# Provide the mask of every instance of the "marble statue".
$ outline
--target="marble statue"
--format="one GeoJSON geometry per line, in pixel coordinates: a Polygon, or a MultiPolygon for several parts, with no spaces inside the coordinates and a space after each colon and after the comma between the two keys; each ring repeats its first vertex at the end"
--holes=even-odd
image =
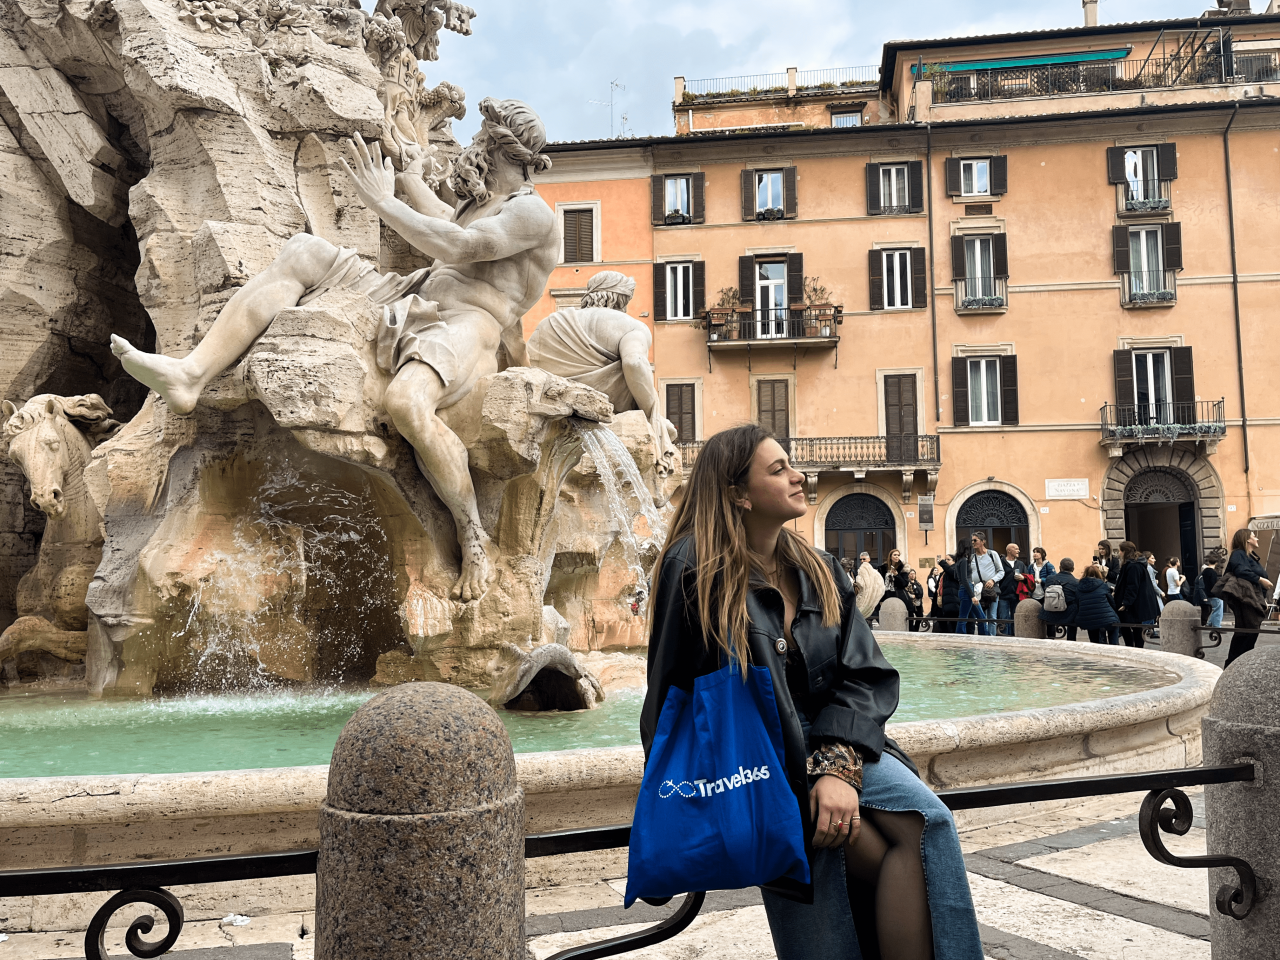
{"type": "Polygon", "coordinates": [[[417,250],[435,259],[433,266],[404,275],[378,272],[353,251],[309,234],[294,235],[274,261],[233,295],[199,345],[183,359],[144,353],[116,335],[112,348],[130,375],[157,391],[176,414],[191,413],[206,385],[234,363],[266,331],[277,314],[339,287],[360,292],[384,309],[379,336],[379,364],[395,375],[384,395],[385,408],[398,432],[413,445],[421,469],[453,516],[462,553],[461,572],[451,594],[464,602],[481,598],[493,576],[489,539],[481,523],[464,444],[435,414],[468,395],[478,379],[497,370],[500,346],[517,365],[526,365],[520,317],[537,301],[558,258],[560,238],[555,216],[529,180],[530,172],[549,169],[550,159],[539,152],[546,142],[545,130],[534,111],[520,101],[487,98],[479,104],[483,126],[455,164],[449,183],[462,202],[452,209],[422,182],[421,155],[397,175],[377,144],[367,145],[358,134],[348,144],[351,162],[342,161],[363,203],[417,250]],[[409,202],[395,197],[398,185],[409,202]]]}
{"type": "Polygon", "coordinates": [[[636,409],[643,411],[651,426],[661,475],[673,472],[679,453],[674,444],[677,434],[675,426],[662,416],[649,359],[653,336],[647,325],[625,313],[635,289],[635,280],[613,270],[596,273],[589,281],[579,307],[558,310],[540,322],[531,335],[527,347],[529,362],[534,366],[603,391],[618,413],[636,409]]]}
{"type": "Polygon", "coordinates": [[[17,590],[17,618],[0,636],[0,663],[26,652],[43,651],[65,662],[78,663],[84,661],[87,645],[86,591],[102,556],[101,518],[86,489],[84,472],[93,449],[122,426],[110,418],[112,411],[98,395],[63,397],[45,394],[31,398],[20,408],[8,401],[3,401],[4,424],[0,431],[9,459],[20,468],[30,484],[32,504],[46,515],[47,521],[36,565],[22,577],[17,590]]]}

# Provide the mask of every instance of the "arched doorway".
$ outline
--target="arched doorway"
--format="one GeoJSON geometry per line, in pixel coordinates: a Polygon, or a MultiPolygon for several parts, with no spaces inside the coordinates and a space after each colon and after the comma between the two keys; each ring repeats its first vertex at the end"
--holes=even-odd
{"type": "Polygon", "coordinates": [[[1162,567],[1167,559],[1174,556],[1181,557],[1184,570],[1198,570],[1200,562],[1198,546],[1200,541],[1196,491],[1183,472],[1169,468],[1153,467],[1137,472],[1126,484],[1124,492],[1125,536],[1142,550],[1149,550],[1157,557],[1157,567],[1162,567]]]}
{"type": "Polygon", "coordinates": [[[864,550],[868,553],[873,564],[878,565],[886,560],[890,551],[896,546],[896,526],[894,517],[888,505],[870,494],[854,493],[843,497],[830,508],[825,521],[825,549],[838,559],[855,558],[864,550]]]}
{"type": "Polygon", "coordinates": [[[1028,518],[1025,508],[1011,495],[999,490],[983,490],[967,498],[959,508],[956,523],[958,537],[966,540],[976,531],[982,532],[986,537],[989,548],[1003,554],[1008,543],[1018,543],[1025,558],[1030,554],[1030,535],[1028,518]]]}

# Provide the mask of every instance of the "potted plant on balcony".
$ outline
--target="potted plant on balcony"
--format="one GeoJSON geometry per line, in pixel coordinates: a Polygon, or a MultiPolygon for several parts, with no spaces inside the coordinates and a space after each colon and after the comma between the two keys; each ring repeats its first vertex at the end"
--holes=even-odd
{"type": "Polygon", "coordinates": [[[834,333],[836,307],[830,301],[830,295],[828,289],[820,283],[820,277],[805,277],[803,282],[805,299],[804,318],[805,336],[810,337],[831,337],[834,333]]]}
{"type": "Polygon", "coordinates": [[[708,340],[713,341],[732,338],[727,335],[730,328],[728,322],[732,317],[738,302],[738,292],[736,288],[726,287],[719,291],[717,304],[709,308],[706,313],[706,321],[708,332],[708,340]]]}

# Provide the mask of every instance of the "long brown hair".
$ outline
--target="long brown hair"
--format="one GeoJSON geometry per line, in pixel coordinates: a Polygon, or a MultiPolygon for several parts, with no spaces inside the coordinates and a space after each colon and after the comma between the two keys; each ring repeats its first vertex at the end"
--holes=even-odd
{"type": "Polygon", "coordinates": [[[1256,532],[1247,527],[1239,528],[1234,534],[1231,543],[1231,548],[1232,552],[1239,550],[1243,551],[1247,554],[1251,552],[1248,545],[1248,541],[1256,532]]]}
{"type": "Polygon", "coordinates": [[[1119,551],[1122,558],[1126,562],[1136,559],[1140,556],[1137,546],[1132,541],[1126,540],[1119,543],[1119,551]]]}
{"type": "MultiPolygon", "coordinates": [[[[752,568],[761,568],[763,559],[750,550],[743,521],[744,509],[738,505],[756,449],[772,435],[758,425],[749,424],[718,432],[705,442],[686,481],[684,495],[674,514],[667,539],[654,565],[651,579],[656,588],[667,552],[680,540],[692,535],[695,559],[696,594],[690,598],[706,645],[717,644],[745,674],[749,661],[747,600],[752,568]]],[[[821,556],[798,535],[783,526],[778,539],[778,561],[802,570],[815,586],[823,612],[823,624],[831,627],[840,623],[841,605],[833,574],[821,556]]],[[[654,603],[650,604],[650,630],[654,603]]]]}

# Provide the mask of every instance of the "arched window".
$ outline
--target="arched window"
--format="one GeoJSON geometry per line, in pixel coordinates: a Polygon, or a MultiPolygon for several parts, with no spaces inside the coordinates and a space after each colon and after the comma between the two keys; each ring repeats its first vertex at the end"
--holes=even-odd
{"type": "Polygon", "coordinates": [[[855,558],[864,550],[870,555],[871,563],[879,565],[896,545],[896,526],[892,512],[885,503],[870,494],[854,493],[841,498],[830,510],[825,521],[825,549],[837,558],[855,558]]]}
{"type": "Polygon", "coordinates": [[[997,490],[985,490],[972,495],[961,506],[957,515],[957,536],[965,540],[978,530],[986,536],[989,548],[1003,554],[1007,545],[1012,542],[1019,545],[1024,558],[1030,555],[1029,526],[1026,511],[1017,499],[1007,493],[997,490]]]}

